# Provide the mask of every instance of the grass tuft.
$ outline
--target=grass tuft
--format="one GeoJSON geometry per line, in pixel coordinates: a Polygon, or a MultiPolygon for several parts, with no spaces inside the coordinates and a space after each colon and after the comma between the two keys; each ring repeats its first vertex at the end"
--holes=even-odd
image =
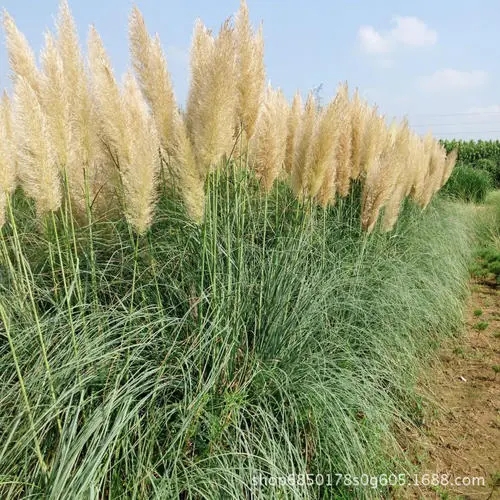
{"type": "Polygon", "coordinates": [[[466,212],[448,201],[436,200],[423,211],[407,202],[392,233],[364,233],[359,225],[360,188],[338,206],[305,212],[287,185],[278,181],[265,199],[254,176],[228,165],[226,176],[217,171],[209,176],[205,223],[199,227],[170,196],[158,199],[158,218],[145,236],[134,236],[125,223],[94,223],[91,232],[88,227],[74,228],[58,217],[45,233],[33,231],[35,206],[18,191],[13,199],[13,215],[1,231],[0,340],[1,409],[0,414],[0,496],[4,498],[48,497],[151,498],[328,498],[386,497],[387,489],[365,491],[348,487],[257,486],[255,478],[335,471],[353,475],[384,473],[392,467],[405,468],[394,433],[395,422],[414,422],[416,405],[412,389],[420,364],[440,340],[461,326],[470,245],[466,212]]]}

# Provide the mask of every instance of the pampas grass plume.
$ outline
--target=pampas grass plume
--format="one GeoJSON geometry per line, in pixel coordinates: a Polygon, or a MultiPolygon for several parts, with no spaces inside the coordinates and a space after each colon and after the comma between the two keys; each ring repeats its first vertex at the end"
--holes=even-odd
{"type": "Polygon", "coordinates": [[[311,93],[307,99],[297,132],[297,135],[293,157],[293,163],[291,175],[291,186],[295,193],[300,199],[304,199],[307,195],[307,172],[306,168],[310,157],[317,115],[317,106],[314,98],[311,93]]]}
{"type": "Polygon", "coordinates": [[[4,91],[0,104],[0,228],[4,225],[7,205],[9,196],[16,189],[16,156],[13,142],[12,115],[11,103],[8,96],[4,91]]]}
{"type": "Polygon", "coordinates": [[[282,91],[273,89],[269,86],[258,118],[254,140],[252,144],[250,156],[250,164],[256,172],[257,176],[264,190],[269,191],[282,170],[284,163],[286,154],[288,106],[282,91]]]}
{"type": "Polygon", "coordinates": [[[6,36],[6,41],[10,64],[14,83],[19,76],[26,80],[38,96],[39,92],[39,86],[40,78],[39,71],[37,67],[35,57],[31,48],[24,35],[20,32],[11,16],[4,9],[3,16],[3,23],[6,36]]]}
{"type": "Polygon", "coordinates": [[[245,0],[241,0],[240,7],[235,20],[235,34],[237,66],[237,127],[241,126],[248,140],[252,138],[265,88],[264,42],[262,28],[254,35],[250,24],[248,8],[245,0]]]}
{"type": "Polygon", "coordinates": [[[24,77],[18,77],[14,91],[14,103],[16,120],[15,125],[15,132],[18,154],[19,175],[22,187],[28,196],[35,200],[38,216],[43,217],[46,213],[59,210],[61,203],[61,190],[59,173],[54,152],[48,132],[47,120],[44,114],[35,91],[24,77]]]}
{"type": "Polygon", "coordinates": [[[225,157],[230,155],[234,146],[234,129],[237,99],[236,77],[235,38],[233,29],[228,20],[224,23],[215,41],[209,31],[198,21],[195,26],[191,54],[191,86],[188,99],[187,112],[187,123],[189,135],[194,147],[194,151],[200,170],[207,170],[216,166],[225,157]]]}
{"type": "Polygon", "coordinates": [[[129,72],[125,79],[123,94],[123,105],[125,120],[126,137],[128,144],[125,151],[123,168],[120,172],[124,189],[125,213],[127,220],[138,233],[142,234],[150,227],[152,223],[157,196],[156,190],[159,171],[158,142],[156,130],[136,79],[129,72]]]}

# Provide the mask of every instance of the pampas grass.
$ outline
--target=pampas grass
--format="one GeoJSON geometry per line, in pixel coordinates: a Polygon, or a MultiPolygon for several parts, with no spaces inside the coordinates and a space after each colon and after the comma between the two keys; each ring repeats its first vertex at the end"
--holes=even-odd
{"type": "Polygon", "coordinates": [[[15,189],[17,180],[16,171],[16,149],[13,143],[12,114],[12,108],[10,100],[6,93],[4,93],[0,102],[0,228],[4,225],[6,217],[6,210],[9,197],[15,189]]]}
{"type": "Polygon", "coordinates": [[[363,143],[364,136],[366,132],[368,106],[363,103],[360,97],[358,89],[355,90],[351,105],[351,149],[351,174],[350,176],[352,180],[357,180],[361,173],[361,163],[363,143]]]}
{"type": "Polygon", "coordinates": [[[200,171],[208,171],[218,165],[224,157],[230,157],[235,144],[234,136],[235,114],[237,100],[236,77],[235,42],[234,30],[228,20],[224,23],[215,40],[201,21],[197,21],[194,32],[191,55],[191,86],[188,99],[186,120],[190,139],[194,147],[194,152],[200,171]]]}
{"type": "Polygon", "coordinates": [[[322,204],[335,197],[335,184],[337,173],[337,154],[338,143],[344,121],[342,117],[342,104],[338,98],[335,98],[326,108],[322,110],[315,124],[311,148],[311,153],[307,159],[307,163],[305,167],[307,174],[307,189],[309,198],[315,198],[324,185],[324,191],[321,196],[326,197],[322,204]]]}
{"type": "Polygon", "coordinates": [[[154,208],[156,203],[159,171],[158,140],[156,130],[149,114],[138,84],[133,75],[127,74],[124,85],[123,98],[125,125],[127,132],[127,148],[124,148],[125,153],[125,159],[120,170],[121,177],[124,189],[125,213],[128,222],[139,234],[143,234],[152,225],[154,208]]]}
{"type": "MultiPolygon", "coordinates": [[[[0,498],[41,498],[346,498],[353,495],[352,487],[255,488],[254,478],[327,471],[376,476],[401,466],[398,442],[391,429],[411,418],[412,388],[421,360],[430,347],[459,325],[469,249],[465,213],[446,199],[428,203],[455,164],[431,136],[424,139],[411,132],[406,121],[388,126],[384,118],[344,84],[324,108],[309,95],[304,107],[298,92],[290,106],[282,92],[269,84],[264,93],[263,34],[252,29],[244,0],[234,22],[225,22],[216,38],[198,21],[193,38],[190,91],[186,110],[177,104],[160,38],[150,36],[139,10],[133,9],[129,24],[131,69],[118,79],[97,30],[90,28],[86,54],[82,53],[68,4],[63,0],[54,35],[47,32],[39,65],[11,18],[5,17],[15,92],[0,102],[0,359],[0,498]],[[381,230],[397,229],[390,236],[374,230],[381,218],[381,230]]],[[[394,492],[385,486],[371,493],[383,499],[394,492]]]]}
{"type": "Polygon", "coordinates": [[[36,95],[39,95],[40,74],[36,64],[35,56],[29,44],[24,35],[20,32],[11,16],[4,9],[3,18],[3,24],[6,37],[6,42],[10,65],[12,73],[12,78],[15,84],[18,77],[24,78],[34,91],[36,95]]]}
{"type": "Polygon", "coordinates": [[[303,111],[303,105],[301,96],[299,92],[296,91],[288,117],[287,124],[287,139],[285,161],[284,167],[287,174],[291,174],[293,166],[295,150],[297,139],[297,135],[303,111]]]}
{"type": "Polygon", "coordinates": [[[266,94],[257,122],[255,136],[250,151],[250,165],[254,169],[261,184],[264,190],[269,192],[282,170],[286,156],[287,136],[287,122],[289,110],[284,96],[282,92],[268,87],[266,94]]]}
{"type": "Polygon", "coordinates": [[[235,25],[237,91],[236,126],[238,131],[240,126],[248,141],[252,138],[261,105],[265,87],[264,44],[262,26],[255,35],[250,24],[248,8],[245,0],[241,0],[240,8],[236,16],[235,25]]]}
{"type": "Polygon", "coordinates": [[[16,116],[15,137],[19,169],[18,173],[22,187],[26,194],[36,202],[37,214],[41,219],[47,213],[56,211],[60,208],[62,195],[59,172],[57,167],[56,158],[48,133],[47,121],[39,102],[35,91],[24,77],[18,75],[14,90],[14,107],[16,116]]]}
{"type": "Polygon", "coordinates": [[[290,179],[292,188],[297,196],[302,200],[307,196],[307,177],[306,166],[311,155],[312,143],[317,115],[317,106],[314,97],[310,94],[307,99],[298,127],[293,156],[292,170],[290,179]]]}
{"type": "Polygon", "coordinates": [[[65,96],[69,114],[68,126],[70,139],[65,176],[69,185],[69,192],[74,215],[82,221],[87,221],[90,211],[101,217],[116,210],[116,167],[105,150],[99,136],[99,122],[87,70],[81,52],[76,27],[67,3],[63,0],[57,21],[57,47],[60,55],[67,92],[65,96]]]}
{"type": "Polygon", "coordinates": [[[68,99],[69,90],[67,84],[62,59],[57,45],[57,41],[51,33],[45,33],[45,45],[41,55],[41,60],[40,101],[46,115],[49,132],[55,151],[58,166],[61,172],[65,172],[68,162],[71,136],[70,131],[70,107],[68,99]]]}
{"type": "Polygon", "coordinates": [[[338,91],[337,98],[339,101],[339,113],[341,117],[340,130],[338,138],[336,156],[337,171],[336,180],[336,190],[341,197],[346,197],[349,192],[351,176],[352,176],[352,159],[353,149],[352,135],[353,119],[352,115],[353,111],[352,107],[349,102],[348,88],[347,83],[341,85],[338,91]]]}
{"type": "Polygon", "coordinates": [[[9,15],[4,12],[4,25],[13,79],[17,85],[16,110],[11,121],[16,124],[19,153],[5,151],[5,157],[20,157],[19,170],[27,195],[38,200],[39,213],[57,210],[62,194],[56,188],[55,177],[41,181],[52,194],[41,194],[34,188],[40,167],[45,173],[56,167],[65,188],[62,195],[71,205],[71,212],[79,222],[86,223],[93,217],[115,220],[121,212],[136,231],[143,234],[151,225],[158,193],[178,194],[190,218],[199,223],[203,221],[205,206],[205,182],[209,173],[241,156],[256,175],[263,189],[268,192],[277,180],[288,183],[297,197],[326,207],[334,204],[337,196],[344,198],[350,194],[353,180],[361,186],[362,226],[369,231],[373,230],[380,214],[384,209],[383,229],[390,230],[396,222],[401,204],[408,196],[424,209],[449,177],[456,161],[453,151],[447,158],[445,151],[431,135],[422,138],[411,132],[406,121],[388,126],[378,110],[362,100],[357,89],[351,97],[347,83],[340,85],[332,101],[321,109],[310,95],[304,106],[297,92],[290,107],[281,92],[270,87],[265,91],[264,48],[262,26],[256,31],[252,28],[246,0],[242,0],[234,22],[228,19],[215,37],[199,19],[195,25],[191,50],[191,78],[186,110],[180,109],[176,101],[167,62],[159,37],[149,36],[144,18],[136,6],[132,10],[129,23],[131,64],[137,80],[128,75],[123,86],[115,78],[110,60],[95,28],[90,29],[88,43],[88,66],[81,52],[75,24],[67,3],[63,0],[56,24],[57,36],[46,33],[40,68],[28,43],[9,15]],[[22,138],[23,131],[32,127],[34,137],[22,138]],[[29,124],[29,111],[39,120],[37,124],[29,124]],[[37,151],[30,159],[29,147],[37,151]]]}
{"type": "Polygon", "coordinates": [[[184,201],[188,212],[193,219],[201,221],[204,210],[204,189],[205,171],[196,163],[192,144],[188,137],[185,121],[177,108],[166,60],[158,37],[152,38],[148,34],[144,20],[138,9],[134,8],[131,15],[129,25],[129,33],[132,63],[143,94],[151,110],[162,151],[162,157],[168,168],[164,171],[166,184],[178,189],[184,201]]]}

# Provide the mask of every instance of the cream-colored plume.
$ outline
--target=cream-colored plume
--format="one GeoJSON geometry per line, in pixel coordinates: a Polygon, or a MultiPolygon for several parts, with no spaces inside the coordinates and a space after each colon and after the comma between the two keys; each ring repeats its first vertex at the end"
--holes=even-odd
{"type": "Polygon", "coordinates": [[[12,114],[11,103],[8,96],[4,91],[0,104],[0,228],[4,225],[5,221],[8,198],[16,188],[16,151],[13,143],[12,114]]]}
{"type": "Polygon", "coordinates": [[[403,127],[398,127],[394,122],[387,131],[385,135],[385,143],[380,153],[376,158],[367,172],[363,188],[362,203],[362,227],[369,232],[373,230],[381,210],[386,204],[395,190],[397,181],[405,160],[404,150],[407,143],[407,135],[403,127]]]}
{"type": "Polygon", "coordinates": [[[125,214],[128,221],[139,234],[144,233],[151,225],[153,218],[157,195],[157,184],[159,171],[158,140],[155,126],[149,114],[147,106],[143,99],[138,83],[132,75],[128,74],[125,80],[123,95],[123,107],[125,118],[125,126],[127,143],[126,148],[121,149],[123,160],[120,172],[124,189],[125,214]]]}
{"type": "Polygon", "coordinates": [[[65,174],[68,181],[73,213],[82,222],[87,221],[88,209],[100,216],[115,216],[117,205],[116,167],[105,150],[99,135],[99,122],[93,97],[90,88],[91,86],[86,68],[81,54],[76,27],[66,0],[62,0],[57,23],[57,48],[61,58],[67,92],[66,95],[69,112],[69,142],[67,163],[65,174]]]}
{"type": "Polygon", "coordinates": [[[134,8],[130,19],[129,28],[132,62],[143,94],[150,107],[161,146],[164,159],[169,167],[165,172],[167,183],[178,188],[185,203],[188,213],[196,220],[201,221],[204,210],[204,182],[205,172],[198,169],[195,159],[192,146],[188,137],[185,123],[177,107],[167,63],[158,38],[149,37],[144,20],[138,9],[134,8]]]}
{"type": "Polygon", "coordinates": [[[379,155],[384,145],[386,129],[385,120],[379,116],[377,108],[373,107],[366,117],[365,131],[363,137],[361,151],[360,166],[361,176],[364,178],[371,169],[373,163],[379,155]]]}
{"type": "Polygon", "coordinates": [[[393,185],[391,193],[386,196],[387,200],[380,202],[385,206],[384,215],[382,221],[382,231],[388,231],[392,230],[397,220],[400,211],[401,205],[411,186],[413,173],[408,170],[412,167],[410,160],[410,139],[411,135],[407,120],[405,119],[395,132],[394,145],[394,153],[392,159],[392,166],[391,170],[392,176],[390,181],[393,185]]]}
{"type": "Polygon", "coordinates": [[[156,198],[156,188],[159,170],[159,142],[156,130],[136,79],[130,74],[126,75],[122,93],[114,77],[110,62],[98,33],[92,27],[89,38],[89,62],[94,95],[97,106],[97,116],[99,120],[99,134],[103,143],[113,158],[123,186],[122,201],[126,218],[137,233],[142,234],[149,228],[152,223],[156,198]]]}
{"type": "Polygon", "coordinates": [[[279,175],[283,168],[286,154],[287,134],[288,105],[284,96],[280,90],[273,89],[269,86],[257,121],[255,135],[254,139],[251,144],[250,155],[250,165],[256,172],[258,180],[259,179],[264,190],[269,191],[272,187],[274,182],[279,175]]]}
{"type": "Polygon", "coordinates": [[[319,197],[323,206],[335,198],[336,192],[335,192],[337,169],[337,158],[338,142],[344,120],[342,114],[344,108],[342,100],[337,96],[329,105],[320,112],[315,124],[310,155],[309,154],[306,166],[307,178],[307,188],[308,196],[312,198],[319,197]]]}
{"type": "Polygon", "coordinates": [[[299,199],[304,200],[307,196],[307,172],[306,168],[310,157],[317,115],[317,105],[311,93],[307,99],[297,132],[297,136],[295,146],[291,176],[291,185],[293,190],[299,199]]]}
{"type": "Polygon", "coordinates": [[[175,115],[177,108],[167,62],[158,37],[153,38],[149,35],[142,15],[138,9],[134,6],[129,23],[129,32],[130,48],[132,63],[143,94],[151,108],[162,146],[167,155],[171,154],[174,139],[175,115]]]}
{"type": "Polygon", "coordinates": [[[215,40],[201,22],[197,21],[195,28],[191,53],[191,85],[188,99],[187,112],[187,124],[189,136],[194,147],[194,153],[201,171],[216,167],[224,157],[228,157],[231,153],[235,144],[234,135],[235,114],[237,101],[236,76],[235,39],[234,30],[226,20],[215,40]]]}
{"type": "Polygon", "coordinates": [[[298,131],[301,121],[303,109],[303,103],[299,92],[296,91],[288,117],[287,124],[287,140],[285,162],[284,167],[287,174],[291,173],[293,167],[294,157],[298,131]]]}
{"type": "Polygon", "coordinates": [[[10,65],[14,82],[16,81],[17,77],[22,77],[26,80],[38,96],[39,94],[39,89],[40,75],[33,52],[24,35],[20,32],[11,16],[4,9],[3,17],[3,21],[6,37],[6,41],[10,65]]]}
{"type": "Polygon", "coordinates": [[[248,140],[253,136],[258,115],[265,88],[264,42],[262,28],[254,35],[250,23],[248,8],[245,0],[241,0],[240,7],[235,20],[235,27],[237,86],[237,107],[236,111],[237,123],[237,129],[241,126],[248,140]]]}
{"type": "Polygon", "coordinates": [[[337,96],[340,102],[338,106],[342,117],[339,123],[339,134],[337,143],[336,160],[337,167],[336,184],[336,190],[341,197],[346,197],[349,193],[352,170],[352,164],[351,160],[352,150],[352,129],[353,125],[352,112],[352,106],[349,100],[349,96],[347,83],[341,85],[338,91],[337,96]]]}
{"type": "Polygon", "coordinates": [[[35,200],[38,216],[41,217],[49,212],[59,210],[61,202],[61,191],[59,171],[56,162],[56,157],[48,133],[47,119],[42,109],[35,91],[24,77],[19,76],[16,80],[14,92],[14,106],[16,119],[15,126],[15,138],[17,147],[19,176],[22,188],[28,196],[35,200]]]}
{"type": "Polygon", "coordinates": [[[458,156],[458,149],[456,148],[451,151],[451,152],[447,154],[446,158],[445,167],[443,171],[443,175],[439,186],[444,186],[447,182],[452,173],[453,170],[457,162],[458,156]]]}
{"type": "Polygon", "coordinates": [[[357,180],[361,173],[361,163],[363,142],[366,126],[367,107],[361,100],[358,89],[356,89],[350,106],[351,110],[351,152],[351,172],[350,176],[352,180],[357,180]]]}
{"type": "Polygon", "coordinates": [[[47,124],[51,140],[55,151],[57,164],[61,171],[65,171],[68,161],[70,138],[70,112],[68,100],[68,87],[66,84],[62,60],[57,45],[57,43],[52,34],[46,32],[45,37],[45,45],[42,51],[41,58],[42,69],[40,83],[40,101],[47,118],[47,124]]]}
{"type": "Polygon", "coordinates": [[[116,81],[110,60],[105,50],[101,39],[95,28],[91,27],[89,32],[88,45],[88,55],[92,95],[95,103],[95,114],[98,121],[98,135],[115,162],[118,170],[120,170],[119,159],[121,152],[126,152],[131,133],[127,129],[124,106],[119,86],[116,81]]]}
{"type": "Polygon", "coordinates": [[[196,160],[192,144],[189,138],[185,122],[180,113],[176,113],[174,123],[174,147],[172,155],[178,167],[181,193],[184,200],[187,212],[197,223],[203,221],[205,201],[205,172],[199,170],[196,160]]]}

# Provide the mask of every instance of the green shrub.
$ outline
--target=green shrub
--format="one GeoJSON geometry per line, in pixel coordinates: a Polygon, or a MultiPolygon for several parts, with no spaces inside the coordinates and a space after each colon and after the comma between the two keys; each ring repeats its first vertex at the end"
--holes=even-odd
{"type": "Polygon", "coordinates": [[[484,170],[490,173],[496,188],[500,188],[500,141],[483,141],[485,140],[472,141],[442,140],[441,143],[445,148],[448,153],[455,149],[458,151],[458,162],[466,164],[480,170],[484,170]]]}
{"type": "Polygon", "coordinates": [[[488,172],[491,176],[494,184],[496,188],[500,188],[500,159],[496,160],[485,158],[484,159],[480,159],[473,163],[474,168],[488,172]]]}
{"type": "Polygon", "coordinates": [[[483,206],[478,213],[476,220],[476,237],[478,242],[475,254],[475,260],[471,270],[473,276],[483,279],[494,279],[500,283],[500,191],[493,191],[487,195],[483,206]]]}
{"type": "Polygon", "coordinates": [[[483,170],[479,170],[460,162],[454,169],[447,183],[443,188],[443,192],[454,198],[469,202],[474,202],[479,203],[484,201],[488,193],[494,188],[492,178],[490,173],[483,170]]]}

